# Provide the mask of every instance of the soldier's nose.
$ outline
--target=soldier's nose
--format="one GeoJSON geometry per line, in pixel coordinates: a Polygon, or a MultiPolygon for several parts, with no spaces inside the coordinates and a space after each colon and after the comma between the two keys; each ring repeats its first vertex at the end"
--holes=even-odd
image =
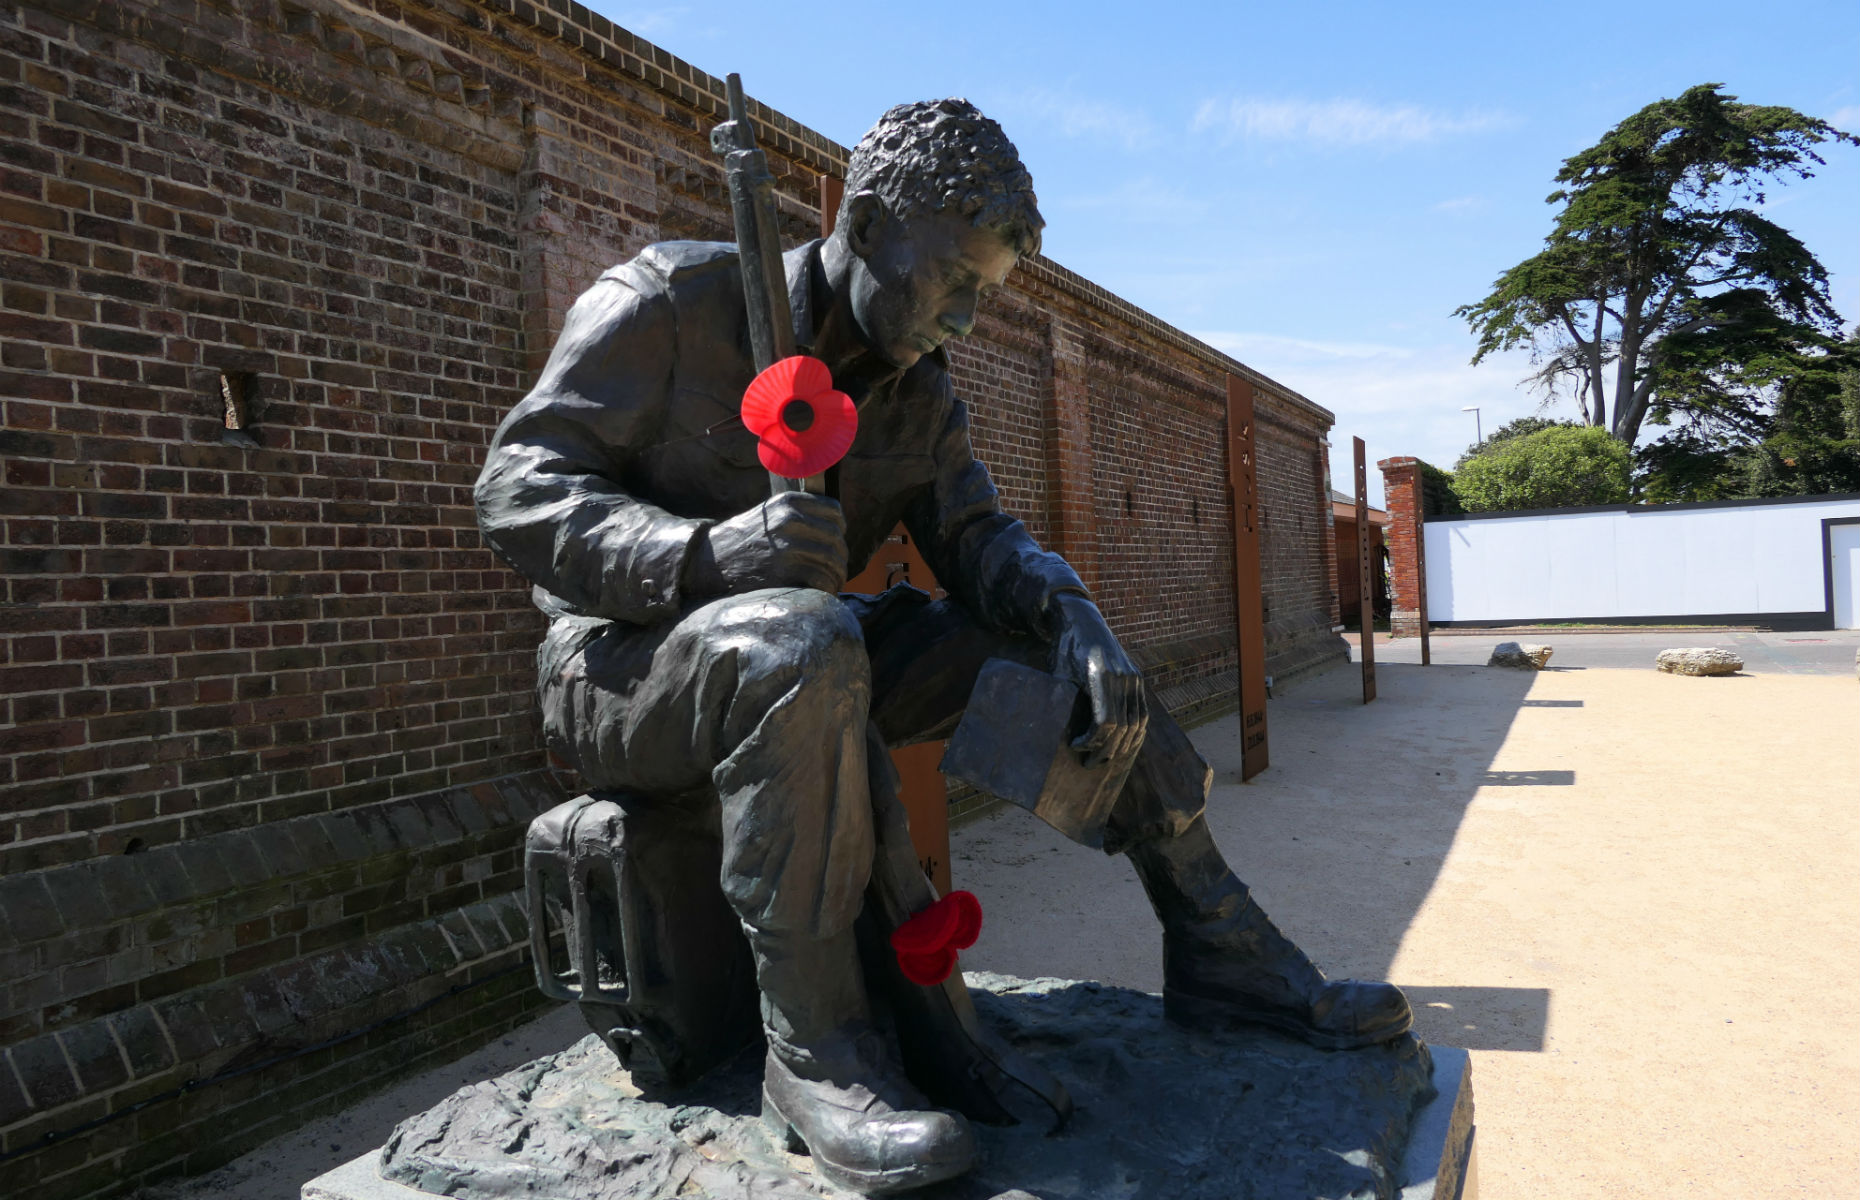
{"type": "Polygon", "coordinates": [[[945,337],[962,337],[971,332],[975,323],[975,315],[973,307],[962,311],[945,311],[939,318],[939,326],[945,337]]]}

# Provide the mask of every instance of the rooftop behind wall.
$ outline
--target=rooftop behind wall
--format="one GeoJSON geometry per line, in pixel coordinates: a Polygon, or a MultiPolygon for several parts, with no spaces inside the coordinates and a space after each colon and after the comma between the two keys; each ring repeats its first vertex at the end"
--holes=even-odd
{"type": "MultiPolygon", "coordinates": [[[[0,1195],[95,1196],[222,1161],[294,1122],[494,1035],[537,1007],[524,964],[518,849],[527,818],[565,793],[544,766],[531,692],[538,619],[520,582],[478,540],[468,495],[492,427],[525,390],[574,296],[602,270],[656,239],[729,236],[721,175],[704,137],[721,110],[721,83],[567,2],[32,0],[0,10],[0,574],[0,1195]]],[[[1221,376],[1244,373],[1258,390],[1270,667],[1278,675],[1335,656],[1322,446],[1329,413],[1043,259],[1018,270],[953,357],[983,458],[1039,538],[1072,557],[1169,702],[1190,715],[1231,704],[1233,605],[1221,376]]],[[[791,240],[816,229],[815,172],[844,170],[845,148],[758,105],[791,240]]]]}

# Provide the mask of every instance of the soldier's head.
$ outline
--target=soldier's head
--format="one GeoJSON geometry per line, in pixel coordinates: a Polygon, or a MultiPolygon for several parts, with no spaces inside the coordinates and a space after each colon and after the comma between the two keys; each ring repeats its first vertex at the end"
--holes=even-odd
{"type": "Polygon", "coordinates": [[[853,312],[866,341],[895,366],[908,366],[952,336],[970,331],[983,290],[1001,284],[1020,256],[1037,252],[1043,225],[1028,172],[1000,127],[963,99],[902,104],[885,113],[854,150],[834,234],[851,253],[850,289],[853,312]]]}

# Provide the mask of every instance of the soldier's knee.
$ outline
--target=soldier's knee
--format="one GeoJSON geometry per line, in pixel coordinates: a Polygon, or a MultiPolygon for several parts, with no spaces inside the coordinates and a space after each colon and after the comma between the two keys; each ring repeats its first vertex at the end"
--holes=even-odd
{"type": "Polygon", "coordinates": [[[862,695],[869,691],[869,668],[862,631],[857,621],[837,597],[814,589],[793,588],[752,592],[720,602],[703,632],[710,655],[727,655],[733,662],[739,688],[782,695],[797,685],[845,690],[862,695]]]}
{"type": "Polygon", "coordinates": [[[762,633],[764,643],[779,650],[785,658],[796,658],[842,669],[853,666],[862,675],[867,667],[862,629],[839,597],[810,588],[774,590],[749,594],[743,598],[750,623],[762,633]]]}

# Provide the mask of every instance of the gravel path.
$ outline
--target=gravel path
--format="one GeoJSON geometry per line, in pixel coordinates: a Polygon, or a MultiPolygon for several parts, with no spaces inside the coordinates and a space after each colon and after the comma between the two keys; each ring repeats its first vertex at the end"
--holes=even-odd
{"type": "MultiPolygon", "coordinates": [[[[1393,979],[1409,989],[1424,1037],[1472,1049],[1482,1193],[1489,1198],[1770,1197],[1850,1195],[1860,1174],[1860,1012],[1852,1001],[1860,941],[1860,691],[1853,678],[1773,673],[1713,679],[1599,668],[1526,673],[1461,666],[1383,664],[1376,704],[1361,706],[1357,671],[1343,668],[1285,690],[1270,708],[1272,768],[1239,786],[1236,723],[1230,718],[1196,731],[1220,778],[1210,810],[1216,834],[1271,913],[1333,973],[1393,979]]],[[[1089,976],[1147,989],[1161,986],[1155,923],[1126,863],[1074,848],[1017,810],[988,815],[955,834],[954,881],[980,894],[989,919],[970,966],[1020,973],[1089,976]]]]}
{"type": "MultiPolygon", "coordinates": [[[[1434,664],[1483,666],[1495,644],[1505,640],[1552,645],[1555,652],[1550,665],[1564,667],[1641,669],[1651,667],[1659,650],[1712,645],[1739,653],[1751,674],[1823,674],[1855,677],[1860,630],[1786,632],[1703,628],[1681,628],[1657,632],[1620,631],[1594,632],[1566,629],[1437,631],[1429,640],[1434,664]]],[[[1419,642],[1416,638],[1391,639],[1380,633],[1376,645],[1377,662],[1419,664],[1419,642]]],[[[1345,636],[1355,645],[1355,634],[1345,636]]]]}

